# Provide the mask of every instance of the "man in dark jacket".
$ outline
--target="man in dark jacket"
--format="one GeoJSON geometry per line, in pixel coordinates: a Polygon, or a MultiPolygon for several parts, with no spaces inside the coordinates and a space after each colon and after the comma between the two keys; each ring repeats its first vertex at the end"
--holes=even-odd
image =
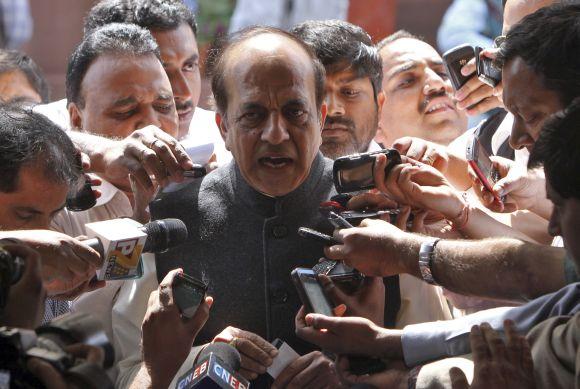
{"type": "MultiPolygon", "coordinates": [[[[322,127],[326,114],[326,106],[322,104],[324,96],[324,69],[305,44],[290,34],[273,28],[249,28],[234,35],[208,60],[213,73],[212,88],[217,107],[216,121],[226,144],[234,158],[232,163],[177,191],[163,194],[150,205],[153,218],[178,217],[186,223],[189,231],[188,242],[157,257],[157,276],[160,281],[170,269],[180,266],[188,273],[209,282],[209,293],[216,298],[209,320],[197,339],[197,343],[205,343],[214,339],[225,340],[236,346],[242,356],[242,374],[252,379],[265,372],[277,352],[266,340],[283,339],[300,353],[312,351],[294,335],[294,312],[301,304],[290,278],[291,269],[300,266],[312,267],[323,254],[322,244],[300,238],[297,233],[298,227],[305,226],[329,232],[331,227],[318,212],[319,204],[335,194],[332,182],[332,161],[325,159],[319,151],[322,127]]],[[[310,352],[294,361],[273,384],[278,387],[338,387],[333,362],[319,352],[310,352]]],[[[254,386],[268,385],[263,377],[254,386]]]]}

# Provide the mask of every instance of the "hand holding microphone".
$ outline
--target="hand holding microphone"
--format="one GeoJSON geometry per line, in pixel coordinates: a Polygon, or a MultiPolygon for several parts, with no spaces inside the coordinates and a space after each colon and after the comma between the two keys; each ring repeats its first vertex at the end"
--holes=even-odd
{"type": "Polygon", "coordinates": [[[86,224],[86,230],[91,239],[82,242],[97,251],[103,259],[103,265],[98,272],[98,280],[105,280],[138,278],[141,274],[140,257],[142,253],[153,253],[162,252],[184,242],[187,238],[187,229],[184,223],[178,219],[166,219],[158,220],[142,225],[134,220],[125,218],[86,224]]]}

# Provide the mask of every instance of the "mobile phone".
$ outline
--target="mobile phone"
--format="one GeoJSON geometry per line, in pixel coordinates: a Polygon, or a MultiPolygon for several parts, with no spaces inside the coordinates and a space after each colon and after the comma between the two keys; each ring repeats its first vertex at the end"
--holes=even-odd
{"type": "Polygon", "coordinates": [[[298,233],[301,237],[317,241],[326,245],[330,245],[341,244],[331,236],[309,228],[305,227],[301,227],[298,229],[298,233]]]}
{"type": "Polygon", "coordinates": [[[483,49],[480,47],[475,47],[476,69],[477,75],[479,80],[493,88],[502,81],[502,72],[500,68],[496,67],[491,59],[485,57],[480,59],[480,54],[483,49]]]}
{"type": "Polygon", "coordinates": [[[471,142],[468,142],[466,152],[466,158],[469,164],[476,174],[479,179],[487,190],[494,195],[497,201],[504,201],[505,197],[499,197],[491,190],[495,184],[500,178],[498,171],[494,167],[488,153],[480,142],[476,135],[474,136],[471,142]]]}
{"type": "Polygon", "coordinates": [[[184,273],[180,273],[174,278],[172,286],[173,297],[175,302],[183,317],[190,319],[192,317],[203,300],[206,294],[208,286],[204,282],[197,279],[184,273]]]}
{"type": "Polygon", "coordinates": [[[83,180],[80,181],[80,185],[77,186],[68,193],[66,200],[66,207],[69,211],[78,212],[87,210],[95,206],[97,202],[97,200],[92,188],[90,176],[85,175],[83,180]]]}
{"type": "Polygon", "coordinates": [[[461,68],[466,65],[469,61],[475,57],[475,50],[471,45],[463,44],[453,48],[444,53],[442,57],[448,75],[453,86],[456,91],[460,89],[473,75],[463,76],[461,72],[461,68]]]}
{"type": "Polygon", "coordinates": [[[347,265],[341,261],[325,260],[315,265],[312,269],[316,274],[323,274],[327,276],[344,291],[349,294],[353,293],[361,287],[365,276],[357,270],[347,265]]]}
{"type": "Polygon", "coordinates": [[[188,170],[183,172],[183,176],[189,178],[200,178],[206,175],[207,171],[205,167],[201,165],[197,164],[194,164],[191,170],[188,170]]]}
{"type": "Polygon", "coordinates": [[[325,294],[317,278],[317,274],[312,269],[302,268],[296,268],[291,273],[291,277],[300,298],[306,309],[307,313],[317,313],[329,316],[333,316],[333,308],[331,303],[325,294]]]}
{"type": "Polygon", "coordinates": [[[384,171],[387,175],[394,166],[401,163],[401,157],[398,151],[394,149],[386,149],[378,151],[341,157],[335,160],[333,167],[333,177],[335,188],[339,193],[360,191],[375,188],[373,171],[377,154],[385,154],[387,158],[387,165],[384,171]]]}
{"type": "Polygon", "coordinates": [[[350,228],[355,227],[343,217],[339,214],[333,211],[329,211],[328,217],[329,221],[335,228],[339,229],[346,228],[350,228]]]}

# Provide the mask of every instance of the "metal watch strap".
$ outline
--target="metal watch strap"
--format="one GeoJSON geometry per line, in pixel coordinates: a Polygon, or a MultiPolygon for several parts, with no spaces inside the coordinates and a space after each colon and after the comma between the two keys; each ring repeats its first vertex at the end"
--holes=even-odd
{"type": "Polygon", "coordinates": [[[438,238],[431,241],[427,242],[421,244],[418,263],[422,278],[426,282],[433,285],[438,285],[435,281],[432,274],[432,263],[434,251],[437,244],[441,239],[438,238]]]}

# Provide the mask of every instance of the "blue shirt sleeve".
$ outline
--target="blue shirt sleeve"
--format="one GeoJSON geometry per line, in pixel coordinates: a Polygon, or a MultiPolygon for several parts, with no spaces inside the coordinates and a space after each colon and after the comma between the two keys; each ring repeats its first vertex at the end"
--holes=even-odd
{"type": "Polygon", "coordinates": [[[566,315],[573,315],[580,311],[580,283],[575,283],[567,286],[554,293],[537,298],[524,305],[517,307],[494,308],[453,320],[411,325],[404,328],[402,338],[403,352],[406,365],[410,367],[430,361],[442,358],[462,355],[470,352],[469,335],[472,326],[486,321],[496,330],[501,332],[503,328],[503,322],[507,319],[513,320],[519,332],[526,333],[537,324],[551,317],[566,315]]]}

